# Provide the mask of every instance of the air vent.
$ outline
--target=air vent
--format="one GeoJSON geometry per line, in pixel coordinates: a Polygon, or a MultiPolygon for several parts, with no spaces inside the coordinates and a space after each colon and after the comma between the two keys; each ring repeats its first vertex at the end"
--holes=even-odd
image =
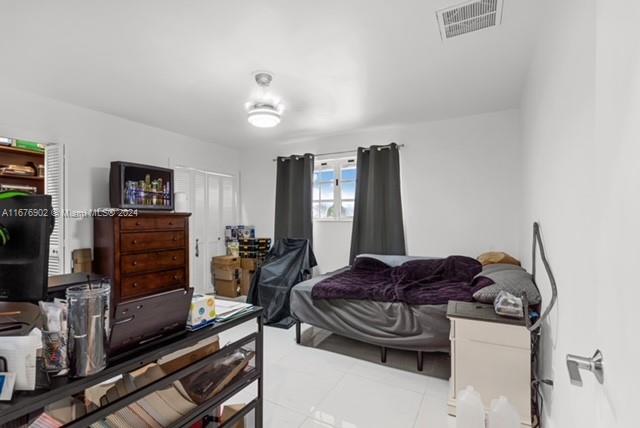
{"type": "Polygon", "coordinates": [[[452,7],[440,10],[436,13],[442,39],[445,40],[476,31],[495,26],[501,23],[502,17],[502,0],[473,0],[473,1],[452,7]]]}

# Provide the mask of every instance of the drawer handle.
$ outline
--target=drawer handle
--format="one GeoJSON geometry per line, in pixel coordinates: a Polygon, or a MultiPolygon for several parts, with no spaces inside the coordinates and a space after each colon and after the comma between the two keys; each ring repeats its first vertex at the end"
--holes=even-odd
{"type": "Polygon", "coordinates": [[[171,226],[173,225],[173,222],[171,221],[170,220],[168,224],[171,226]]]}
{"type": "Polygon", "coordinates": [[[138,287],[138,283],[136,282],[135,281],[132,285],[133,288],[137,288],[138,287]]]}
{"type": "Polygon", "coordinates": [[[136,221],[135,224],[136,226],[140,226],[140,222],[138,221],[136,221]]]}
{"type": "Polygon", "coordinates": [[[132,265],[135,266],[139,263],[137,261],[133,261],[132,265]]]}
{"type": "Polygon", "coordinates": [[[174,280],[178,280],[179,278],[179,276],[178,275],[174,275],[173,278],[174,280]]]}
{"type": "Polygon", "coordinates": [[[173,256],[172,259],[172,260],[176,261],[174,260],[177,260],[177,256],[173,256]]]}
{"type": "Polygon", "coordinates": [[[133,244],[137,244],[138,242],[135,238],[132,242],[133,244]]]}
{"type": "Polygon", "coordinates": [[[178,238],[174,236],[173,239],[174,242],[178,240],[178,238]]]}

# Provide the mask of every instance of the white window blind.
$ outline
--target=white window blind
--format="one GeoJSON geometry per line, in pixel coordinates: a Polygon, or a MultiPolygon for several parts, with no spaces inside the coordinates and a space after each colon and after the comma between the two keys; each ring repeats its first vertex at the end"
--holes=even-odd
{"type": "MultiPolygon", "coordinates": [[[[60,144],[50,144],[45,146],[45,193],[51,196],[52,202],[52,207],[55,212],[62,213],[65,207],[64,182],[64,145],[60,144]]],[[[65,273],[65,250],[64,246],[65,238],[65,217],[61,215],[55,218],[55,227],[50,237],[49,266],[49,275],[57,275],[65,273]]]]}

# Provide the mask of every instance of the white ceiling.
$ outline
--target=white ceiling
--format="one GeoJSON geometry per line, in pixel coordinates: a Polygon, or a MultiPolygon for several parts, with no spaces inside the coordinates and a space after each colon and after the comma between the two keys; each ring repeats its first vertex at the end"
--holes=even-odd
{"type": "Polygon", "coordinates": [[[366,127],[424,121],[499,110],[518,106],[536,34],[536,0],[504,0],[502,26],[441,42],[434,11],[457,3],[461,0],[271,0],[267,1],[221,0],[60,0],[56,1],[0,0],[0,79],[20,89],[224,145],[245,146],[339,132],[366,127]],[[271,88],[282,97],[287,108],[281,125],[274,129],[254,129],[247,123],[244,105],[254,90],[251,72],[263,68],[276,74],[271,88]]]}

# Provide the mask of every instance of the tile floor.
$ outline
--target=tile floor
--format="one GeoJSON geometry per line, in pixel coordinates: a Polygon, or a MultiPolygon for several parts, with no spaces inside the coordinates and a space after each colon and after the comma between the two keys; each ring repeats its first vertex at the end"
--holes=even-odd
{"type": "MultiPolygon", "coordinates": [[[[394,368],[313,347],[297,345],[294,339],[296,329],[285,330],[266,327],[264,337],[265,382],[264,387],[264,428],[455,428],[455,419],[448,417],[446,407],[448,384],[446,380],[394,368]]],[[[220,338],[221,346],[255,329],[252,323],[224,333],[220,338]]],[[[232,398],[234,402],[246,402],[253,398],[255,386],[232,398]]],[[[315,334],[316,328],[303,333],[306,337],[315,334]]],[[[251,419],[247,425],[253,427],[251,419]]]]}

